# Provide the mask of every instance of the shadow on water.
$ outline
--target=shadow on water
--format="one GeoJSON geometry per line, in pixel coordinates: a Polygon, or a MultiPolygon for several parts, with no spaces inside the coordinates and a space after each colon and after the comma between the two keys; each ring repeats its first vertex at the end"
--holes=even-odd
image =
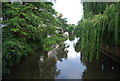
{"type": "MultiPolygon", "coordinates": [[[[43,56],[45,57],[41,56],[40,56],[41,52],[39,53],[32,55],[28,58],[22,61],[18,64],[17,64],[11,68],[11,73],[3,78],[16,79],[48,79],[46,78],[54,79],[59,73],[60,72],[56,71],[56,60],[54,58],[48,59],[47,60],[46,55],[43,56]],[[43,60],[40,60],[41,57],[42,57],[43,60]]],[[[45,54],[45,53],[42,52],[42,54],[45,54]]]]}
{"type": "Polygon", "coordinates": [[[31,54],[28,58],[23,60],[19,63],[13,66],[10,71],[11,71],[10,74],[3,77],[4,79],[8,78],[6,79],[119,79],[120,75],[120,65],[112,61],[102,54],[100,56],[98,60],[97,60],[94,58],[91,62],[87,61],[86,64],[82,59],[82,57],[79,46],[81,44],[77,41],[80,39],[75,37],[74,39],[66,39],[68,40],[64,41],[64,44],[59,45],[61,46],[56,46],[56,48],[48,52],[40,51],[35,54],[31,54]]]}
{"type": "Polygon", "coordinates": [[[95,56],[91,62],[87,61],[88,62],[84,63],[87,67],[87,70],[84,71],[82,78],[85,79],[120,79],[119,76],[120,78],[120,65],[117,63],[113,61],[107,57],[103,54],[101,53],[98,60],[96,60],[95,56]]]}

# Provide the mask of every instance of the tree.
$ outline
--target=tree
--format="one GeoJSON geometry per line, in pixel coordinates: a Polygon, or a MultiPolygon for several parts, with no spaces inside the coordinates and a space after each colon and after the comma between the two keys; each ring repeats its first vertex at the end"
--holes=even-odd
{"type": "Polygon", "coordinates": [[[81,50],[83,54],[82,54],[84,58],[84,60],[88,60],[86,59],[92,60],[92,57],[95,56],[98,58],[98,54],[100,53],[101,48],[103,45],[107,45],[111,47],[116,47],[120,46],[120,39],[119,32],[120,34],[119,28],[120,28],[119,24],[119,20],[120,14],[119,16],[120,11],[118,10],[120,7],[118,6],[120,3],[120,2],[118,3],[83,3],[84,5],[84,17],[79,23],[77,27],[76,25],[76,33],[77,37],[80,37],[81,50]]]}
{"type": "Polygon", "coordinates": [[[52,49],[52,45],[57,44],[66,39],[63,36],[57,32],[58,28],[57,28],[59,24],[57,23],[60,22],[60,23],[64,22],[64,21],[57,18],[57,13],[52,7],[53,4],[49,2],[40,2],[36,3],[30,2],[23,2],[23,4],[17,3],[12,3],[14,4],[9,3],[5,3],[1,4],[4,6],[2,7],[3,13],[2,11],[3,17],[3,23],[6,24],[6,27],[3,27],[3,35],[2,39],[3,43],[2,47],[4,48],[3,51],[2,57],[3,59],[3,75],[6,75],[4,74],[9,73],[9,68],[13,65],[19,62],[22,58],[26,58],[28,55],[33,53],[37,50],[43,50],[48,51],[52,49]]]}

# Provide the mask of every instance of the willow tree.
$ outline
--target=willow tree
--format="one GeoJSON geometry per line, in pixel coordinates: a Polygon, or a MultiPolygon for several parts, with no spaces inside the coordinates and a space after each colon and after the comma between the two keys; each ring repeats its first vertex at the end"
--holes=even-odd
{"type": "Polygon", "coordinates": [[[108,3],[84,3],[84,17],[79,23],[77,27],[76,25],[76,32],[75,32],[78,38],[79,36],[80,38],[81,49],[83,56],[84,60],[92,60],[93,56],[96,56],[98,59],[98,56],[100,52],[102,45],[108,45],[112,47],[119,46],[120,46],[120,36],[119,34],[120,30],[119,32],[120,24],[119,26],[120,14],[120,10],[119,12],[120,7],[118,6],[120,3],[120,2],[118,3],[110,3],[108,6],[108,3]],[[98,10],[99,7],[102,10],[98,10]],[[100,4],[102,5],[97,5],[100,4]],[[92,5],[93,4],[95,5],[92,5]]]}

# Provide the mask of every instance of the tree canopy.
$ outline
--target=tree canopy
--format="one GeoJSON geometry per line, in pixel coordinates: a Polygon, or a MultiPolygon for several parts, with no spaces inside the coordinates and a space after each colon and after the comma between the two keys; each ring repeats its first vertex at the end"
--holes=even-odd
{"type": "Polygon", "coordinates": [[[3,74],[9,73],[9,68],[13,65],[17,63],[23,58],[27,57],[29,54],[33,53],[37,50],[43,50],[47,51],[51,50],[53,45],[56,44],[58,44],[65,39],[62,34],[63,32],[58,28],[63,28],[67,27],[67,22],[52,8],[53,4],[50,2],[23,2],[23,4],[17,3],[12,3],[14,4],[3,2],[2,7],[3,13],[2,11],[3,19],[2,23],[6,25],[7,26],[3,27],[3,38],[2,36],[3,46],[2,44],[3,51],[2,55],[3,61],[3,74]]]}

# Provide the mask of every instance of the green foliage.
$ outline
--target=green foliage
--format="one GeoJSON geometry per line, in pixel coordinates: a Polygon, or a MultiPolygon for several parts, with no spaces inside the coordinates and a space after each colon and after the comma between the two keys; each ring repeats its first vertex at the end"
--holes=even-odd
{"type": "Polygon", "coordinates": [[[84,10],[85,14],[84,12],[85,17],[79,22],[78,26],[76,26],[75,33],[77,37],[80,37],[81,51],[82,51],[84,60],[88,60],[86,59],[92,60],[93,56],[97,56],[95,57],[98,58],[98,55],[103,44],[107,45],[106,44],[113,47],[114,46],[120,46],[120,41],[119,36],[120,38],[119,33],[120,33],[119,29],[120,27],[119,23],[120,13],[119,15],[120,11],[118,10],[120,7],[117,5],[120,3],[112,4],[104,3],[104,5],[101,3],[98,4],[102,4],[104,6],[97,5],[98,3],[84,3],[84,10]],[[101,10],[96,9],[98,8],[100,7],[104,8],[101,10]],[[93,8],[88,7],[92,4],[93,4],[95,5],[91,7],[93,8]]]}
{"type": "Polygon", "coordinates": [[[59,16],[59,19],[56,11],[55,13],[55,11],[52,7],[53,4],[49,2],[37,3],[30,3],[24,2],[23,4],[17,3],[12,3],[14,4],[9,3],[5,3],[1,4],[4,6],[2,7],[3,13],[3,20],[2,22],[8,26],[4,27],[3,28],[3,36],[2,41],[3,39],[3,46],[2,44],[3,50],[2,58],[3,60],[3,73],[4,75],[8,73],[9,73],[9,68],[13,65],[19,62],[22,58],[26,58],[29,54],[33,53],[37,50],[42,50],[48,51],[52,49],[52,45],[57,44],[64,40],[65,38],[61,35],[64,32],[61,32],[60,30],[61,34],[58,33],[55,31],[59,31],[58,29],[57,27],[61,27],[65,26],[66,22],[61,18],[59,16]],[[60,24],[58,23],[63,23],[64,22],[64,24],[58,25],[60,24]],[[48,36],[50,35],[51,37],[49,38],[48,36]]]}
{"type": "Polygon", "coordinates": [[[3,60],[3,68],[4,66],[3,70],[3,74],[5,74],[7,72],[8,74],[9,70],[6,70],[8,66],[9,67],[10,67],[14,64],[18,62],[19,62],[22,57],[25,57],[29,54],[26,54],[31,52],[29,47],[26,45],[24,45],[24,43],[16,39],[8,39],[8,41],[4,41],[3,44],[3,49],[4,47],[2,56],[3,60]]]}
{"type": "Polygon", "coordinates": [[[59,44],[60,42],[65,40],[65,38],[61,38],[60,36],[54,36],[44,39],[43,46],[44,50],[49,51],[50,51],[55,44],[59,44]],[[47,47],[47,48],[46,49],[46,47],[47,47]]]}
{"type": "Polygon", "coordinates": [[[74,24],[68,24],[67,30],[69,34],[72,34],[74,32],[75,26],[74,24]]]}
{"type": "Polygon", "coordinates": [[[120,11],[117,10],[117,6],[113,4],[114,5],[110,5],[110,6],[106,8],[105,13],[104,11],[105,15],[109,16],[108,17],[108,29],[107,27],[108,31],[109,35],[110,33],[109,37],[111,37],[115,40],[111,41],[108,42],[110,43],[113,45],[119,45],[120,44],[119,39],[119,33],[120,31],[119,30],[120,26],[118,25],[119,21],[118,22],[119,18],[120,15],[118,15],[120,12],[120,11]],[[111,34],[112,34],[112,35],[111,36],[111,34]],[[113,42],[114,43],[112,43],[112,42],[113,42]]]}
{"type": "Polygon", "coordinates": [[[81,29],[79,36],[80,34],[80,41],[82,45],[81,48],[82,53],[86,55],[85,56],[84,58],[90,57],[90,60],[92,58],[95,51],[99,51],[100,44],[101,40],[101,37],[103,33],[104,27],[106,23],[105,22],[107,21],[107,17],[105,15],[99,14],[101,15],[96,15],[92,18],[94,19],[84,19],[84,21],[80,22],[80,31],[81,29]]]}
{"type": "Polygon", "coordinates": [[[112,4],[114,3],[110,2],[112,3],[108,2],[103,2],[105,3],[101,2],[84,2],[83,5],[84,12],[84,16],[85,18],[92,17],[88,14],[92,13],[94,15],[99,14],[103,14],[107,6],[111,5],[112,4]]]}

